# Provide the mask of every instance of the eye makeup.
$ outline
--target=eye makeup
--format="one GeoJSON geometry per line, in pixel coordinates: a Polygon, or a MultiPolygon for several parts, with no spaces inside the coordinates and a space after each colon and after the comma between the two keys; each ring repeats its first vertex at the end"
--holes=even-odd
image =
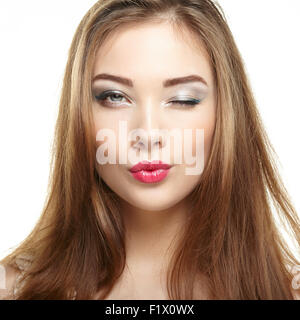
{"type": "Polygon", "coordinates": [[[113,106],[114,104],[118,104],[118,102],[122,102],[124,98],[125,98],[123,94],[118,91],[117,91],[108,90],[104,91],[98,95],[95,95],[95,98],[101,105],[106,106],[113,106]]]}
{"type": "Polygon", "coordinates": [[[187,98],[185,101],[184,99],[178,100],[174,100],[170,101],[171,104],[180,105],[182,105],[186,107],[192,107],[200,103],[203,100],[191,98],[187,98]]]}
{"type": "MultiPolygon", "coordinates": [[[[93,95],[95,100],[102,106],[106,107],[117,108],[121,106],[128,106],[130,102],[130,98],[127,97],[127,95],[118,90],[108,89],[107,90],[98,88],[93,90],[93,95]]],[[[199,104],[205,97],[204,90],[198,90],[194,88],[184,88],[180,90],[177,90],[176,94],[173,98],[169,99],[171,101],[166,102],[166,105],[178,105],[184,108],[190,108],[195,106],[199,104]]]]}

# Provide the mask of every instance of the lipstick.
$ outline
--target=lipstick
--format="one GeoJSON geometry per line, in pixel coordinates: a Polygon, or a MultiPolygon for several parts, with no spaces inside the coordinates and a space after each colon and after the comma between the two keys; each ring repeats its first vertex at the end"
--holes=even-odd
{"type": "Polygon", "coordinates": [[[166,164],[161,161],[154,161],[150,162],[146,161],[141,161],[143,162],[140,162],[134,166],[129,170],[134,178],[139,181],[145,183],[153,183],[162,181],[168,174],[171,167],[171,165],[166,164]]]}

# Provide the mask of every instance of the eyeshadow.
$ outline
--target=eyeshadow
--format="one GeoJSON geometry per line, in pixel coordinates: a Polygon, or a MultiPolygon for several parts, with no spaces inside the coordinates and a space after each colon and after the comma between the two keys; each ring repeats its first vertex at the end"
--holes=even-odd
{"type": "MultiPolygon", "coordinates": [[[[209,89],[204,85],[200,83],[187,83],[183,84],[180,84],[173,87],[163,88],[161,90],[162,94],[161,99],[164,100],[172,98],[180,98],[199,99],[203,99],[207,94],[209,89]]],[[[112,85],[107,83],[103,83],[101,84],[94,84],[92,88],[93,95],[98,96],[106,91],[117,91],[121,94],[131,97],[133,95],[128,92],[135,89],[131,89],[123,90],[123,88],[117,84],[112,85]]]]}

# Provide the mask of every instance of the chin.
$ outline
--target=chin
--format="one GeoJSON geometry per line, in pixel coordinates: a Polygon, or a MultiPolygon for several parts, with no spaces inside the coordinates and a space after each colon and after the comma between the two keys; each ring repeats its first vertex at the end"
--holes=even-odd
{"type": "Polygon", "coordinates": [[[170,208],[175,205],[178,201],[179,200],[173,199],[169,199],[162,195],[164,194],[160,194],[155,197],[154,195],[150,197],[138,197],[136,194],[134,197],[129,199],[124,199],[133,206],[142,210],[151,211],[159,211],[166,210],[170,208]]]}

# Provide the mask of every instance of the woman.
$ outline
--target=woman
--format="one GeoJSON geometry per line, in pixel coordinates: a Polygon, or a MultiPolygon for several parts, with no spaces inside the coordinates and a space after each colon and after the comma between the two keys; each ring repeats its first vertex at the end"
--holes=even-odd
{"type": "Polygon", "coordinates": [[[1,295],[8,299],[299,299],[299,291],[295,277],[299,262],[282,238],[271,210],[271,201],[296,243],[300,246],[300,221],[279,176],[273,158],[272,147],[264,130],[244,69],[241,57],[220,7],[209,0],[100,0],[90,9],[81,22],[75,34],[70,50],[63,84],[56,130],[49,194],[41,217],[33,231],[16,250],[1,261],[6,273],[6,288],[1,295]],[[184,161],[179,162],[174,152],[184,150],[197,157],[184,157],[184,161]],[[168,140],[169,134],[174,128],[181,140],[168,140]],[[134,161],[121,161],[127,153],[134,161]],[[196,170],[191,170],[192,159],[196,160],[196,170]],[[169,161],[163,152],[170,148],[169,161]]]}

